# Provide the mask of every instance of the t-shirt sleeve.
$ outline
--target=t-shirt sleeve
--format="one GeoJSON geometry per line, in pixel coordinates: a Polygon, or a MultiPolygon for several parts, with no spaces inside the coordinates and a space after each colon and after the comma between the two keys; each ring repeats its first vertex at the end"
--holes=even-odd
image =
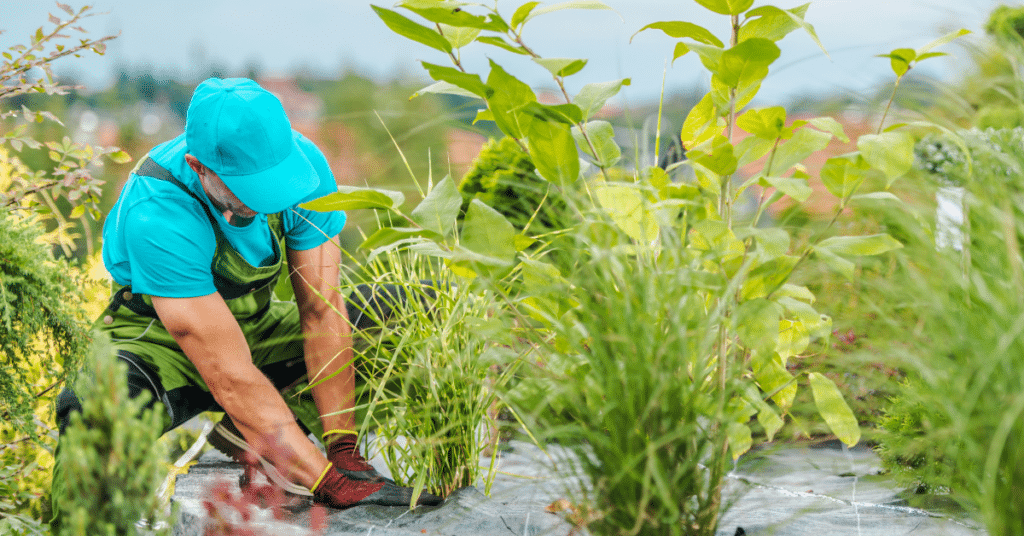
{"type": "Polygon", "coordinates": [[[216,292],[211,269],[212,260],[216,250],[216,237],[203,211],[191,211],[178,199],[154,197],[142,202],[129,209],[124,222],[124,234],[131,273],[131,284],[135,292],[161,297],[180,298],[203,296],[216,292]]]}
{"type": "MultiPolygon", "coordinates": [[[[314,248],[335,237],[343,228],[346,222],[346,214],[342,211],[318,212],[296,206],[284,212],[284,218],[286,237],[286,247],[295,250],[306,250],[314,248]]],[[[337,191],[337,185],[332,172],[324,155],[311,141],[299,135],[298,140],[300,146],[318,174],[320,181],[318,188],[301,202],[304,203],[324,196],[337,191]]]]}

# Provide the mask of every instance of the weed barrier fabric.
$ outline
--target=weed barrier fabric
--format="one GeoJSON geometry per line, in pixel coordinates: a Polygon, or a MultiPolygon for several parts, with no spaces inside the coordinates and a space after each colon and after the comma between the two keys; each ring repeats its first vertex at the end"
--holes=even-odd
{"type": "MultiPolygon", "coordinates": [[[[908,506],[904,491],[888,477],[879,474],[880,465],[876,456],[867,448],[842,449],[836,441],[815,445],[789,445],[754,452],[740,459],[726,481],[725,496],[731,503],[720,524],[717,536],[756,535],[790,536],[823,535],[892,536],[985,536],[985,532],[962,511],[937,505],[925,509],[908,506]]],[[[362,535],[396,536],[431,535],[462,536],[587,534],[572,531],[572,525],[563,518],[567,512],[551,513],[548,506],[565,496],[565,488],[578,489],[586,483],[557,476],[551,466],[560,466],[568,453],[553,445],[544,453],[529,443],[511,440],[503,452],[490,498],[484,495],[481,488],[462,488],[437,507],[421,507],[412,511],[398,507],[363,506],[342,510],[327,510],[325,536],[362,535]]],[[[203,536],[212,517],[204,504],[216,484],[229,481],[229,490],[237,496],[241,467],[215,451],[209,451],[184,475],[178,477],[173,500],[178,507],[178,518],[173,531],[174,536],[203,536]]],[[[310,536],[311,504],[304,499],[286,509],[283,519],[275,519],[269,510],[253,508],[249,523],[236,523],[259,535],[310,536]]],[[[387,472],[378,458],[370,461],[382,472],[387,472]]],[[[236,520],[242,520],[231,508],[221,508],[236,520]]]]}

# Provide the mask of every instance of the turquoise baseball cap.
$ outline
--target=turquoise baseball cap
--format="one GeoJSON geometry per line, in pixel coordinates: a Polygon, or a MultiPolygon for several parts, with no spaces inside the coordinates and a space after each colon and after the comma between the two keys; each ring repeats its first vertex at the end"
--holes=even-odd
{"type": "Polygon", "coordinates": [[[187,111],[185,135],[188,151],[217,175],[237,198],[254,211],[266,214],[280,212],[297,204],[314,191],[319,184],[319,176],[297,143],[299,134],[293,131],[280,100],[252,80],[243,78],[220,79],[210,78],[197,85],[187,111]]]}

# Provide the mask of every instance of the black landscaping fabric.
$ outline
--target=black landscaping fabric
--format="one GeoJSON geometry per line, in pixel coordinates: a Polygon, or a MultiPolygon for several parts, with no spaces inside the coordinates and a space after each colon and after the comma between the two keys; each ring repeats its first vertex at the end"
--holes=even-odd
{"type": "MultiPolygon", "coordinates": [[[[789,445],[750,454],[741,459],[729,476],[725,495],[733,500],[720,525],[717,535],[838,536],[985,536],[985,532],[963,512],[952,508],[919,509],[908,505],[905,492],[889,478],[879,474],[878,458],[867,448],[843,449],[837,442],[812,445],[789,445]]],[[[566,487],[578,489],[582,483],[555,475],[551,464],[566,454],[555,446],[548,448],[546,454],[527,442],[511,441],[498,464],[501,471],[488,498],[479,487],[458,490],[439,506],[415,508],[364,506],[327,512],[323,536],[363,535],[380,536],[448,535],[453,536],[517,535],[522,536],[580,534],[558,513],[550,512],[548,506],[566,495],[566,487]]],[[[213,488],[224,481],[236,496],[242,468],[215,451],[208,451],[176,484],[174,499],[179,511],[174,536],[202,536],[210,517],[204,503],[213,488]]],[[[309,536],[313,509],[306,499],[285,509],[283,519],[276,519],[268,509],[253,509],[249,522],[237,524],[253,529],[253,534],[309,536]]],[[[378,459],[370,460],[383,474],[388,474],[378,459]]]]}

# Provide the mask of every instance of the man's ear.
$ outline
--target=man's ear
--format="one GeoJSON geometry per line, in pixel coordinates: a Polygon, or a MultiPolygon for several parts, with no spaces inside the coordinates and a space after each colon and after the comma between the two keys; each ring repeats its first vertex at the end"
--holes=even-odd
{"type": "Polygon", "coordinates": [[[189,166],[197,175],[201,175],[204,170],[204,166],[199,162],[197,158],[190,154],[186,154],[185,159],[189,166]]]}

